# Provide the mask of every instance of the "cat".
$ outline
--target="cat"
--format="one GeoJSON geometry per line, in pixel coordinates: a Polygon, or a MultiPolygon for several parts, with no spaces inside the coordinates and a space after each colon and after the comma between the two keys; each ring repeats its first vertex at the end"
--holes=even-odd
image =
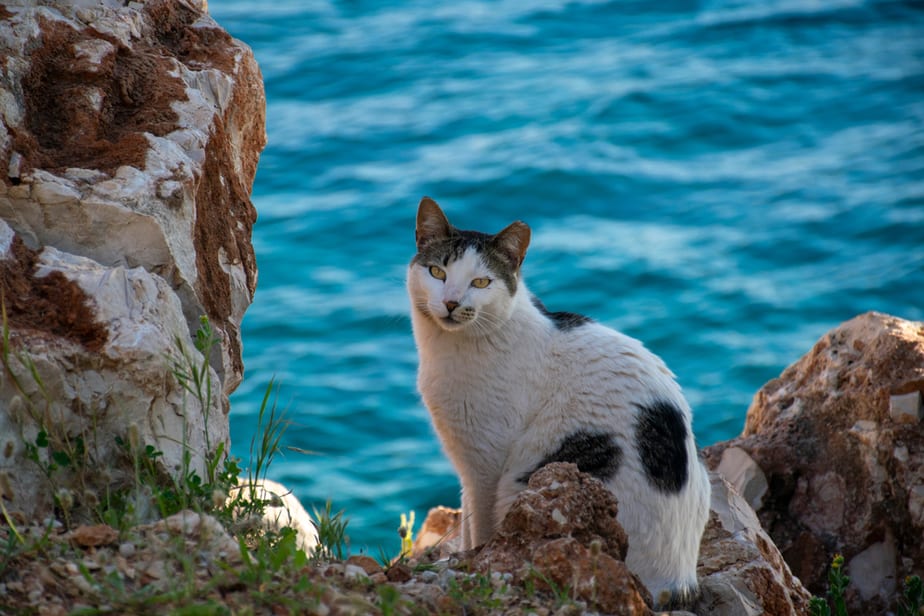
{"type": "Polygon", "coordinates": [[[626,563],[652,593],[657,608],[688,605],[698,593],[696,570],[699,546],[709,512],[710,486],[707,473],[698,456],[691,428],[691,410],[667,366],[639,342],[579,314],[549,311],[524,285],[521,270],[532,232],[524,222],[514,222],[495,235],[454,228],[436,202],[425,196],[419,204],[416,228],[417,251],[408,268],[407,285],[411,303],[412,328],[419,355],[418,387],[442,445],[460,477],[462,488],[462,548],[471,549],[488,541],[533,472],[553,461],[571,462],[601,480],[619,500],[618,519],[630,538],[626,563]]]}

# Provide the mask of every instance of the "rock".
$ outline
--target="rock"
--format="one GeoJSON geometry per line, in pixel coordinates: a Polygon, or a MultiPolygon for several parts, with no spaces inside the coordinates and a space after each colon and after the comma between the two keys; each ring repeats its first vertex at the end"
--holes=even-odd
{"type": "Polygon", "coordinates": [[[807,614],[810,595],[793,575],[774,543],[761,527],[757,516],[744,498],[740,495],[717,473],[710,473],[712,494],[710,517],[702,541],[698,566],[701,596],[693,611],[697,614],[713,616],[735,616],[771,614],[807,614]]]}
{"type": "Polygon", "coordinates": [[[115,3],[98,0],[76,3],[65,0],[9,5],[0,32],[0,55],[6,59],[0,79],[0,169],[10,170],[0,178],[0,214],[33,250],[48,245],[109,267],[140,267],[165,279],[180,300],[190,336],[197,330],[199,316],[205,313],[224,338],[220,350],[212,360],[225,397],[239,384],[242,371],[239,324],[256,288],[256,266],[249,235],[256,215],[248,197],[260,152],[265,142],[265,105],[260,74],[249,48],[227,35],[193,0],[158,0],[142,3],[115,3]]]}
{"type": "MultiPolygon", "coordinates": [[[[614,520],[619,507],[611,493],[593,477],[576,471],[575,466],[555,463],[537,472],[510,510],[495,538],[470,556],[472,570],[484,572],[510,572],[518,582],[529,580],[538,587],[549,588],[548,582],[573,588],[577,597],[605,613],[647,613],[648,592],[622,562],[627,545],[624,531],[614,520]]],[[[791,571],[747,502],[720,475],[713,473],[710,478],[712,487],[710,519],[702,541],[698,570],[702,593],[692,611],[701,616],[736,616],[740,614],[806,614],[810,595],[791,571]]],[[[434,528],[434,534],[457,525],[459,510],[433,508],[421,530],[414,554],[425,554],[425,529],[434,528]]]]}
{"type": "Polygon", "coordinates": [[[97,525],[82,525],[75,529],[71,534],[71,539],[74,544],[81,547],[97,547],[114,543],[118,538],[118,532],[107,524],[99,524],[97,525]]]}
{"type": "Polygon", "coordinates": [[[365,555],[352,555],[347,559],[346,563],[360,567],[368,578],[378,573],[382,573],[383,570],[380,564],[374,559],[365,555]]]}
{"type": "Polygon", "coordinates": [[[890,397],[890,416],[893,421],[898,422],[906,422],[911,424],[915,424],[921,421],[924,416],[924,406],[922,406],[922,395],[920,391],[914,391],[906,394],[894,395],[890,397]]]}
{"type": "Polygon", "coordinates": [[[414,541],[412,552],[412,557],[420,557],[426,552],[430,552],[435,559],[462,550],[461,535],[461,510],[439,506],[430,509],[427,516],[414,541]]]}
{"type": "Polygon", "coordinates": [[[411,568],[407,565],[402,563],[396,563],[391,565],[386,572],[386,576],[389,581],[395,583],[401,583],[409,581],[413,576],[411,568]]]}
{"type": "Polygon", "coordinates": [[[471,570],[483,573],[510,573],[515,581],[522,583],[528,580],[538,588],[548,590],[571,588],[573,598],[579,598],[592,608],[608,614],[650,614],[651,598],[647,590],[623,563],[628,544],[625,532],[616,520],[618,506],[615,499],[602,483],[588,474],[578,472],[576,464],[552,463],[533,474],[526,489],[517,496],[494,538],[478,550],[471,560],[471,570]]]}
{"type": "Polygon", "coordinates": [[[741,437],[705,449],[709,467],[717,468],[730,448],[742,449],[765,474],[769,488],[758,510],[759,518],[797,576],[813,594],[825,595],[827,569],[835,553],[844,554],[851,583],[846,592],[851,613],[879,614],[892,607],[895,580],[911,574],[924,575],[924,426],[914,406],[924,388],[924,324],[870,312],[844,323],[824,336],[812,350],[755,394],[741,437]]]}
{"type": "MultiPolygon", "coordinates": [[[[173,363],[184,357],[200,367],[207,362],[192,345],[176,341],[186,339],[187,326],[178,297],[163,279],[141,268],[111,267],[49,247],[34,252],[0,219],[0,251],[0,274],[10,325],[9,351],[0,380],[0,446],[5,455],[0,458],[0,472],[8,473],[12,489],[11,508],[29,519],[40,519],[50,512],[53,494],[43,468],[56,463],[55,483],[60,488],[79,475],[86,480],[73,488],[68,508],[78,512],[92,508],[108,490],[131,484],[134,476],[133,458],[145,456],[146,445],[162,453],[167,469],[183,471],[183,443],[190,449],[189,469],[205,477],[204,452],[228,440],[228,423],[217,398],[201,401],[186,389],[173,363]],[[33,446],[39,465],[26,458],[28,448],[33,446]]],[[[218,376],[210,369],[204,374],[218,391],[218,376]]]]}
{"type": "MultiPolygon", "coordinates": [[[[221,30],[197,2],[187,0],[117,3],[102,0],[46,0],[0,8],[0,286],[9,330],[8,369],[0,371],[0,472],[8,475],[14,496],[10,511],[34,520],[51,512],[51,499],[43,471],[24,457],[43,431],[50,442],[38,451],[44,463],[58,457],[57,484],[66,487],[77,462],[105,470],[94,477],[102,486],[119,485],[120,475],[132,476],[131,457],[150,446],[164,454],[157,461],[167,473],[184,473],[183,448],[192,451],[191,470],[205,478],[204,455],[228,440],[228,396],[242,379],[239,324],[254,292],[257,271],[249,235],[256,215],[248,197],[265,136],[262,81],[250,49],[221,30]],[[200,401],[177,370],[176,361],[207,366],[202,383],[212,390],[211,399],[200,401]],[[192,344],[204,314],[219,338],[209,357],[203,357],[192,344]]],[[[72,496],[76,509],[92,499],[93,490],[79,489],[72,496]]]]}
{"type": "Polygon", "coordinates": [[[737,493],[744,497],[752,508],[759,509],[768,488],[766,477],[761,469],[745,451],[737,447],[729,447],[723,451],[717,470],[734,488],[737,493]]]}
{"type": "MultiPolygon", "coordinates": [[[[239,478],[239,486],[240,496],[249,501],[256,500],[264,501],[265,505],[263,517],[255,522],[265,530],[276,532],[285,527],[292,528],[296,533],[296,545],[310,556],[318,544],[318,533],[316,524],[294,493],[281,484],[265,478],[257,481],[251,486],[246,478],[239,478]]],[[[228,498],[232,501],[237,495],[232,491],[228,498]]],[[[240,515],[239,511],[235,514],[240,515]]]]}
{"type": "MultiPolygon", "coordinates": [[[[196,547],[212,554],[217,558],[229,562],[240,562],[240,545],[235,539],[231,537],[219,521],[210,515],[189,510],[183,510],[151,525],[152,532],[156,534],[178,536],[185,540],[190,547],[196,547]]],[[[164,555],[154,553],[155,559],[164,555]]]]}

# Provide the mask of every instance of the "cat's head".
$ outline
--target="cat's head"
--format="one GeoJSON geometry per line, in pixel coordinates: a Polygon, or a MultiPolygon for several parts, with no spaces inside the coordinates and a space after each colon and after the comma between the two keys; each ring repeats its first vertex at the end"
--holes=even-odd
{"type": "Polygon", "coordinates": [[[416,229],[417,253],[409,264],[408,287],[414,309],[419,311],[445,330],[450,331],[466,330],[475,333],[488,333],[509,319],[520,280],[520,268],[525,257],[530,238],[530,228],[524,223],[516,221],[495,235],[472,231],[460,230],[452,226],[436,202],[425,196],[419,204],[416,229]]]}

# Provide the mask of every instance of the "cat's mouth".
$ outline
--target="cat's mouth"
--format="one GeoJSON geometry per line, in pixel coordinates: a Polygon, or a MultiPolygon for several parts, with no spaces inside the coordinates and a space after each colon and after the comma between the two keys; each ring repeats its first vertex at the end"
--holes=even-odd
{"type": "Polygon", "coordinates": [[[449,329],[456,329],[465,324],[466,323],[458,320],[450,314],[445,317],[439,317],[440,323],[449,329]]]}
{"type": "Polygon", "coordinates": [[[444,317],[437,317],[436,320],[442,328],[448,331],[456,331],[463,328],[469,324],[470,319],[460,318],[451,314],[444,317]]]}

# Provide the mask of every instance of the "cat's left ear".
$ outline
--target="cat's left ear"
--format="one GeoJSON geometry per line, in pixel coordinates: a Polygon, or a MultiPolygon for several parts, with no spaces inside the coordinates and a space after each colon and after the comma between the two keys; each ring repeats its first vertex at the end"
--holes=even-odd
{"type": "Polygon", "coordinates": [[[495,235],[493,241],[496,247],[508,255],[518,270],[525,258],[531,235],[531,231],[528,225],[520,221],[516,221],[495,235]]]}
{"type": "Polygon", "coordinates": [[[452,228],[447,218],[437,203],[429,197],[424,196],[420,202],[418,209],[416,228],[416,242],[419,251],[427,244],[434,240],[444,239],[450,236],[452,228]]]}

